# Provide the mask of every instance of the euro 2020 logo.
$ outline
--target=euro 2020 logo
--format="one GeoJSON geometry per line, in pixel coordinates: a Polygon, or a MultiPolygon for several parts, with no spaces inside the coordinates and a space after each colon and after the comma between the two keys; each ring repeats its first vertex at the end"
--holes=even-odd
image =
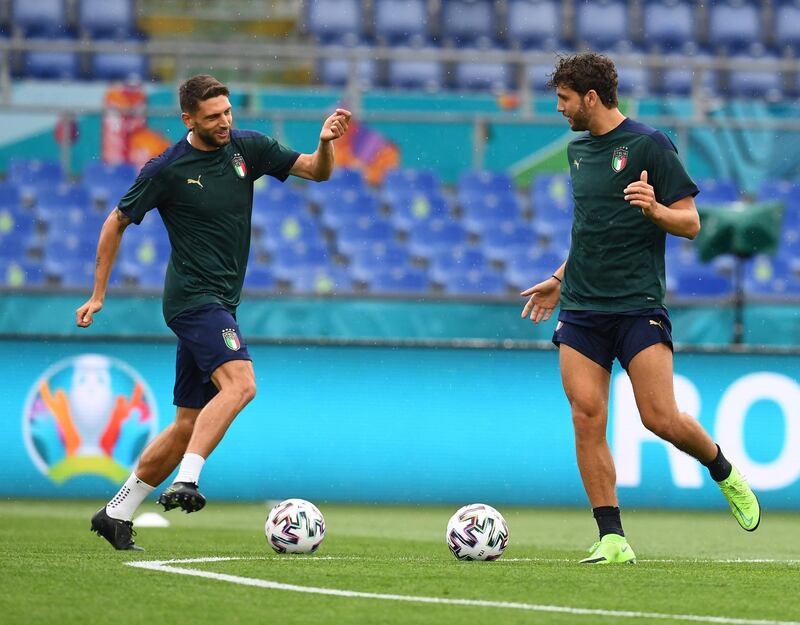
{"type": "Polygon", "coordinates": [[[157,416],[155,398],[144,380],[135,370],[122,361],[98,354],[84,354],[60,361],[44,372],[29,393],[23,415],[23,434],[29,455],[40,472],[59,484],[79,475],[99,475],[117,484],[127,477],[145,446],[157,433],[157,416]]]}

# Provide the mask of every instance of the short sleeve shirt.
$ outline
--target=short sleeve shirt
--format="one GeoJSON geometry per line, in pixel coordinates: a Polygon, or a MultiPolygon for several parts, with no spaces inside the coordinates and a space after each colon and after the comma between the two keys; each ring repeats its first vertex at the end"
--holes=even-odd
{"type": "Polygon", "coordinates": [[[648,181],[654,188],[657,201],[666,207],[687,196],[696,196],[698,189],[679,159],[676,148],[665,134],[641,123],[626,118],[618,127],[605,135],[597,136],[586,133],[569,144],[568,154],[574,201],[574,213],[570,248],[561,293],[561,310],[591,310],[609,312],[623,312],[663,306],[665,295],[665,249],[666,233],[626,200],[623,191],[629,184],[639,179],[642,171],[648,171],[648,181]]]}
{"type": "Polygon", "coordinates": [[[167,230],[171,246],[171,253],[166,273],[163,300],[163,312],[167,322],[183,311],[210,303],[219,303],[234,313],[239,303],[249,252],[254,181],[265,174],[284,181],[300,154],[283,146],[273,138],[257,132],[233,130],[228,144],[215,151],[202,151],[191,146],[186,137],[146,164],[137,179],[118,204],[118,208],[136,224],[140,223],[148,211],[157,207],[167,230]]]}

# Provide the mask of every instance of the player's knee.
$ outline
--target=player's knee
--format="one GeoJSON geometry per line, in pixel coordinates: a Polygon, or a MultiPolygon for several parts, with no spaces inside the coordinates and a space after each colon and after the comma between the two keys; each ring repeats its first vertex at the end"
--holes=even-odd
{"type": "Polygon", "coordinates": [[[662,416],[662,415],[653,414],[651,415],[642,415],[642,422],[645,428],[660,438],[668,441],[672,439],[672,425],[671,420],[662,416]]]}
{"type": "Polygon", "coordinates": [[[605,432],[605,425],[604,412],[590,409],[587,407],[572,405],[572,418],[574,430],[577,437],[588,437],[595,436],[600,432],[603,436],[605,432]]]}
{"type": "Polygon", "coordinates": [[[240,402],[243,407],[252,401],[256,395],[256,385],[255,380],[248,378],[242,380],[237,383],[236,388],[240,402]]]}

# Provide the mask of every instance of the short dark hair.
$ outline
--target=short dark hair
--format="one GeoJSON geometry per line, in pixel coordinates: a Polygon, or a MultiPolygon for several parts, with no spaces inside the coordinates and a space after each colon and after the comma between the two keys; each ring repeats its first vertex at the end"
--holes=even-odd
{"type": "Polygon", "coordinates": [[[196,112],[199,107],[199,103],[208,99],[222,95],[226,96],[230,95],[229,89],[215,78],[209,75],[197,75],[190,78],[180,85],[179,90],[179,96],[180,106],[182,111],[191,114],[196,112]]]}
{"type": "Polygon", "coordinates": [[[550,77],[546,87],[551,89],[562,85],[577,92],[582,96],[592,90],[596,91],[602,103],[608,108],[618,105],[617,94],[618,76],[614,63],[606,56],[590,52],[559,57],[554,71],[550,77]]]}

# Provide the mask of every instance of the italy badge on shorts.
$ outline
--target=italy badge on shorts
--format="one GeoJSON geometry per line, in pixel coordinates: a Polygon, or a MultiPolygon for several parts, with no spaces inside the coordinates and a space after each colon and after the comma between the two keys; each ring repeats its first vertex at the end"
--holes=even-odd
{"type": "Polygon", "coordinates": [[[241,344],[235,329],[229,328],[222,331],[222,336],[225,343],[228,348],[233,351],[237,351],[241,348],[241,344]]]}
{"type": "Polygon", "coordinates": [[[246,164],[240,153],[236,153],[232,160],[232,164],[235,171],[237,175],[241,178],[245,178],[247,174],[246,164]]]}
{"type": "Polygon", "coordinates": [[[618,173],[624,169],[627,163],[628,157],[628,147],[624,146],[615,149],[612,156],[612,161],[611,165],[613,170],[618,173]]]}

